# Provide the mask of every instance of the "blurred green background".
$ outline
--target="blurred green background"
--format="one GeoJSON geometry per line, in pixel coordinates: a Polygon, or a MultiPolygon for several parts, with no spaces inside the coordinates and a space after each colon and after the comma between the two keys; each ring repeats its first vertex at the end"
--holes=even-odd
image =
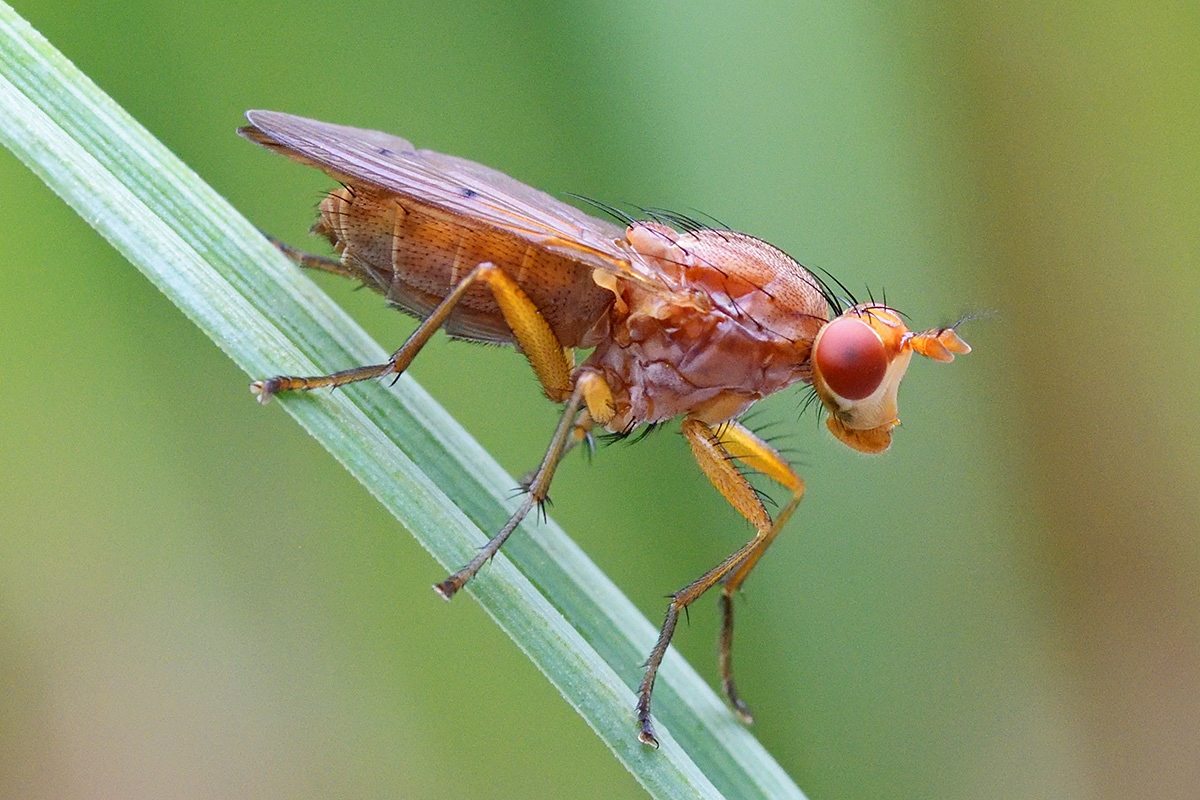
{"type": "MultiPolygon", "coordinates": [[[[301,245],[327,180],[234,136],[245,108],[271,108],[398,133],[422,145],[476,159],[549,191],[708,213],[891,300],[923,327],[990,310],[962,331],[976,352],[949,365],[914,363],[901,396],[904,426],[887,456],[867,459],[832,441],[791,391],[764,404],[755,424],[776,421],[810,489],[802,508],[748,585],[739,616],[738,675],[763,742],[811,798],[1195,797],[1200,790],[1200,428],[1196,421],[1200,237],[1200,9],[1182,4],[977,4],[429,2],[425,3],[25,2],[17,10],[259,226],[301,245]]],[[[421,547],[279,409],[254,405],[244,375],[13,157],[0,152],[0,332],[0,795],[7,797],[641,797],[641,789],[470,599],[445,606],[427,587],[443,575],[421,547]]],[[[655,622],[671,592],[731,552],[751,531],[704,482],[674,427],[637,445],[602,448],[592,464],[572,456],[555,483],[553,515],[655,622]]],[[[557,414],[513,352],[436,340],[412,371],[516,475],[539,459],[557,414]]],[[[319,281],[386,345],[399,344],[412,326],[370,293],[322,276],[319,281]]],[[[715,683],[716,599],[705,598],[675,642],[715,683]]]]}

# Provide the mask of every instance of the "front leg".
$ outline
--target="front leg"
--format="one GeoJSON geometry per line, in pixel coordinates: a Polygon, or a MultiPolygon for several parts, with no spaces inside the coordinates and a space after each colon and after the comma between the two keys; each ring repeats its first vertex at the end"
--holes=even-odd
{"type": "Polygon", "coordinates": [[[753,722],[752,714],[737,692],[732,669],[733,613],[733,597],[784,525],[802,498],[805,490],[805,484],[778,451],[754,433],[738,423],[732,423],[722,429],[722,444],[729,455],[771,478],[789,490],[793,497],[777,516],[759,548],[727,575],[723,582],[720,603],[722,622],[719,643],[719,659],[723,690],[729,702],[745,723],[753,722]]]}
{"type": "Polygon", "coordinates": [[[718,582],[724,582],[722,601],[724,616],[721,638],[722,683],[730,702],[742,717],[749,721],[749,711],[737,696],[732,677],[730,651],[732,640],[732,595],[746,578],[789,517],[803,495],[804,484],[776,451],[747,429],[735,422],[714,429],[700,420],[689,418],[683,422],[683,432],[702,471],[732,506],[756,527],[755,537],[698,579],[672,596],[659,637],[647,660],[646,673],[640,686],[637,710],[641,742],[657,747],[651,716],[651,698],[656,675],[672,638],[680,612],[718,582]],[[744,461],[792,490],[792,499],[773,522],[750,484],[732,463],[733,459],[744,461]]]}

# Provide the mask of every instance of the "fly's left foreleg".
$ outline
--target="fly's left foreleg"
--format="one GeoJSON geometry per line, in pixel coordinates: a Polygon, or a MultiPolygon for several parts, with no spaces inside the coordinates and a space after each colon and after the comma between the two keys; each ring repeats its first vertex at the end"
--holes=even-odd
{"type": "Polygon", "coordinates": [[[738,695],[733,681],[731,655],[733,626],[732,597],[782,528],[803,496],[804,483],[776,450],[739,423],[733,422],[715,429],[698,420],[690,418],[683,422],[683,432],[702,471],[733,507],[756,527],[756,536],[707,573],[672,596],[659,637],[647,661],[646,672],[639,689],[637,708],[640,741],[657,747],[651,717],[651,697],[656,676],[677,624],[679,613],[718,582],[723,584],[721,603],[723,615],[720,643],[720,660],[723,688],[731,704],[743,719],[750,721],[749,711],[738,695]],[[772,478],[790,490],[793,496],[773,521],[750,484],[732,463],[735,458],[772,478]]]}

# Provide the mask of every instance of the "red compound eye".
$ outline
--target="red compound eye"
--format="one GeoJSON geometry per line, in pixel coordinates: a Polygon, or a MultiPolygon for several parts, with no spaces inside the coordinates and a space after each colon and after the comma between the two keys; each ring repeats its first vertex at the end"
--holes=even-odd
{"type": "Polygon", "coordinates": [[[814,365],[821,377],[833,392],[846,400],[858,400],[868,397],[879,387],[887,371],[888,360],[885,348],[878,335],[864,322],[853,317],[841,317],[829,323],[823,331],[814,354],[814,365]]]}

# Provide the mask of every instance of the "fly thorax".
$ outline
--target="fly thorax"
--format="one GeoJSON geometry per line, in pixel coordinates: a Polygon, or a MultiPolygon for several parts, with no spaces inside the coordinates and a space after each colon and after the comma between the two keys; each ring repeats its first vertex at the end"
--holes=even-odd
{"type": "Polygon", "coordinates": [[[602,371],[613,390],[617,411],[614,429],[688,414],[713,424],[738,416],[754,402],[797,381],[811,379],[810,343],[828,316],[828,307],[811,275],[782,252],[753,237],[728,231],[704,230],[680,234],[663,225],[648,223],[631,227],[628,233],[631,246],[670,288],[666,291],[632,281],[622,282],[610,314],[607,341],[599,345],[588,362],[602,371]]]}

